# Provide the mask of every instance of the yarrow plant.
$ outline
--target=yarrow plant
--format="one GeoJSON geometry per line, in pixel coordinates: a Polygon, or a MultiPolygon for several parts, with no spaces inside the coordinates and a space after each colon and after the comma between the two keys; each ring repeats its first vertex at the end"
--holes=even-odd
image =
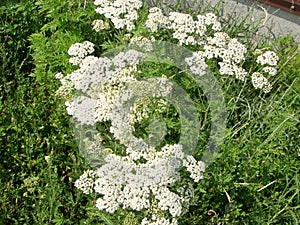
{"type": "MultiPolygon", "coordinates": [[[[136,0],[125,1],[123,0],[117,0],[113,1],[107,0],[98,0],[94,1],[94,3],[97,7],[96,12],[103,15],[107,18],[111,20],[111,21],[114,25],[116,29],[125,28],[128,30],[132,30],[135,28],[134,21],[138,19],[138,15],[137,10],[141,8],[143,5],[142,1],[136,0]]],[[[99,25],[97,29],[102,29],[103,25],[99,25]]]]}
{"type": "MultiPolygon", "coordinates": [[[[172,90],[172,84],[165,78],[154,78],[146,83],[137,80],[133,75],[138,72],[137,66],[143,55],[135,50],[120,53],[113,58],[87,56],[79,65],[79,69],[66,76],[60,77],[62,84],[58,92],[70,94],[70,90],[86,93],[66,102],[67,112],[75,118],[81,125],[94,125],[98,122],[111,122],[110,131],[116,140],[126,147],[124,156],[113,153],[107,153],[104,159],[106,163],[95,171],[87,171],[75,182],[75,186],[87,194],[95,192],[104,196],[97,200],[96,206],[101,210],[105,210],[110,213],[114,212],[120,207],[139,211],[153,209],[155,202],[156,210],[167,211],[175,218],[179,216],[184,212],[184,208],[190,202],[192,195],[180,195],[167,187],[180,180],[179,168],[184,167],[190,172],[192,179],[197,182],[201,179],[205,166],[202,162],[198,162],[191,156],[185,157],[182,146],[178,144],[166,145],[158,151],[142,139],[132,135],[134,128],[133,123],[140,120],[140,111],[136,104],[131,107],[127,107],[128,103],[135,94],[145,90],[145,85],[150,85],[151,97],[157,98],[169,95],[172,90]]],[[[74,44],[70,49],[76,49],[75,52],[85,53],[85,45],[74,44]]],[[[87,143],[88,148],[101,149],[101,142],[87,143]]],[[[193,193],[192,185],[183,193],[193,193]]],[[[173,219],[172,225],[177,221],[173,219]]],[[[145,219],[143,223],[147,224],[145,219]]]]}
{"type": "MultiPolygon", "coordinates": [[[[168,36],[168,40],[187,48],[198,49],[184,59],[187,69],[196,76],[203,77],[213,64],[217,68],[218,74],[233,76],[244,83],[251,79],[254,88],[267,93],[273,88],[266,76],[275,76],[277,72],[276,67],[279,59],[275,52],[269,50],[259,49],[255,51],[251,59],[257,63],[250,71],[243,67],[250,53],[245,45],[236,38],[232,38],[222,30],[222,25],[215,14],[193,15],[177,12],[171,12],[166,15],[161,8],[154,7],[146,11],[141,0],[95,0],[96,12],[105,17],[92,22],[94,31],[99,32],[112,26],[116,31],[121,30],[129,37],[128,44],[129,49],[119,52],[112,57],[104,56],[93,56],[95,45],[88,41],[73,44],[69,49],[70,63],[78,67],[73,72],[64,76],[59,72],[56,76],[62,83],[56,94],[64,97],[66,101],[67,113],[73,117],[78,125],[92,127],[106,127],[102,131],[92,137],[83,139],[83,143],[85,152],[103,158],[102,163],[98,165],[92,170],[85,171],[83,175],[75,182],[75,186],[86,194],[96,193],[100,195],[96,202],[96,207],[109,213],[114,213],[119,209],[139,211],[144,213],[144,217],[141,221],[142,225],[167,224],[178,224],[177,219],[187,211],[194,196],[193,184],[201,180],[206,167],[205,163],[196,159],[193,155],[187,154],[188,150],[180,143],[168,143],[160,141],[151,141],[150,134],[147,140],[135,135],[137,131],[136,123],[148,122],[156,116],[169,113],[175,118],[177,114],[173,112],[171,104],[167,101],[174,93],[175,87],[168,77],[162,75],[151,77],[145,80],[139,78],[144,74],[143,62],[153,50],[153,43],[160,37],[168,36]],[[115,148],[106,148],[102,142],[110,142],[112,138],[116,141],[115,148]],[[146,20],[138,23],[140,12],[146,13],[146,20]]],[[[155,139],[159,139],[159,133],[163,136],[167,133],[166,129],[158,129],[158,136],[151,134],[155,139]]],[[[152,124],[163,125],[164,121],[154,119],[152,124]]]]}

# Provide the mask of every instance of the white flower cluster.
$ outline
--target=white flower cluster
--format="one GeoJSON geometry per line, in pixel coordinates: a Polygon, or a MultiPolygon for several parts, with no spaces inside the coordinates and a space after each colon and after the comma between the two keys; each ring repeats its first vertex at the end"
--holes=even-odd
{"type": "Polygon", "coordinates": [[[230,37],[227,33],[223,32],[216,32],[215,34],[214,32],[214,37],[207,37],[207,42],[211,45],[221,48],[225,47],[228,42],[231,38],[230,37]]]}
{"type": "Polygon", "coordinates": [[[195,74],[204,75],[207,67],[205,60],[214,58],[218,59],[222,59],[222,62],[219,62],[220,70],[219,69],[220,74],[233,75],[240,80],[244,80],[248,74],[246,70],[237,65],[244,60],[247,52],[247,48],[236,39],[231,39],[226,33],[222,32],[216,32],[213,37],[207,37],[207,43],[203,47],[203,51],[194,52],[192,57],[186,58],[185,60],[189,66],[189,69],[195,74]]]}
{"type": "Polygon", "coordinates": [[[219,31],[221,28],[221,23],[217,19],[216,15],[212,13],[208,13],[205,15],[198,15],[196,20],[189,14],[182,13],[176,12],[170,12],[168,16],[164,16],[161,9],[154,7],[149,10],[149,14],[145,26],[152,32],[156,32],[160,29],[165,29],[173,31],[173,38],[178,40],[180,45],[194,45],[203,43],[203,38],[209,26],[215,31],[219,31]]]}
{"type": "Polygon", "coordinates": [[[199,180],[203,178],[203,172],[205,171],[205,167],[206,165],[201,161],[197,161],[194,157],[190,156],[186,156],[188,157],[183,161],[183,167],[184,165],[191,174],[190,176],[193,180],[194,178],[194,182],[199,182],[199,180]]]}
{"type": "Polygon", "coordinates": [[[194,187],[193,189],[192,183],[186,183],[188,184],[183,184],[179,187],[177,191],[180,196],[181,196],[183,201],[182,202],[183,211],[182,215],[183,214],[189,211],[189,207],[192,203],[192,200],[193,202],[195,196],[194,191],[194,187]]]}
{"type": "MultiPolygon", "coordinates": [[[[195,52],[193,56],[185,59],[191,71],[196,74],[203,75],[207,66],[206,59],[221,59],[222,61],[218,63],[220,67],[219,72],[224,75],[230,75],[234,76],[238,79],[244,81],[249,74],[241,65],[246,58],[247,50],[246,46],[241,43],[235,38],[230,38],[228,34],[220,31],[221,29],[221,24],[218,20],[215,14],[211,13],[204,15],[198,15],[195,21],[191,15],[177,12],[172,12],[167,16],[163,15],[162,10],[158,8],[151,8],[145,25],[151,32],[158,32],[159,29],[168,30],[172,30],[173,38],[177,39],[180,45],[199,45],[203,47],[202,51],[195,52]],[[206,33],[209,27],[214,31],[213,37],[207,36],[206,33]]],[[[258,56],[256,62],[263,66],[262,71],[264,73],[273,76],[277,74],[276,66],[279,58],[274,51],[266,51],[258,56]]],[[[265,93],[269,92],[272,87],[263,77],[257,78],[257,74],[252,75],[252,82],[255,88],[262,88],[265,93]]]]}
{"type": "Polygon", "coordinates": [[[85,96],[78,96],[77,98],[70,102],[68,100],[65,104],[67,107],[67,113],[72,116],[83,124],[92,125],[94,125],[96,120],[95,107],[97,106],[97,102],[95,99],[89,98],[85,96]]]}
{"type": "Polygon", "coordinates": [[[178,39],[180,44],[192,45],[196,44],[196,41],[193,34],[195,33],[196,24],[191,15],[182,13],[175,12],[171,12],[169,15],[168,20],[169,18],[170,25],[169,29],[171,29],[174,31],[173,34],[173,38],[178,39]]]}
{"type": "Polygon", "coordinates": [[[146,52],[151,52],[153,49],[152,42],[156,40],[155,39],[152,35],[150,39],[149,39],[145,37],[141,36],[139,37],[132,37],[130,40],[129,47],[133,47],[139,49],[137,50],[142,50],[146,52]]]}
{"type": "Polygon", "coordinates": [[[189,68],[193,73],[198,75],[200,76],[204,75],[207,68],[208,67],[206,63],[205,62],[205,56],[203,52],[201,51],[197,51],[199,52],[193,52],[193,53],[192,57],[185,58],[186,63],[188,64],[189,68]]]}
{"type": "Polygon", "coordinates": [[[267,75],[275,76],[277,73],[276,65],[277,66],[279,59],[278,55],[273,51],[269,51],[269,50],[264,52],[263,49],[257,49],[254,53],[254,54],[258,54],[257,60],[255,61],[263,67],[260,72],[254,72],[252,75],[252,82],[253,86],[257,89],[261,89],[266,93],[270,92],[272,88],[272,86],[268,80],[264,75],[269,74],[267,75]]]}
{"type": "Polygon", "coordinates": [[[279,58],[276,54],[275,52],[271,51],[266,51],[266,52],[258,56],[256,62],[262,65],[267,65],[265,64],[272,66],[276,66],[278,62],[279,58]]]}
{"type": "Polygon", "coordinates": [[[151,103],[152,102],[150,98],[141,98],[134,102],[134,105],[130,107],[129,121],[132,125],[138,122],[140,122],[144,119],[148,119],[150,116],[151,110],[150,112],[150,107],[149,107],[151,103]]]}
{"type": "Polygon", "coordinates": [[[128,30],[132,30],[135,28],[134,21],[138,19],[138,15],[137,10],[141,8],[143,4],[142,1],[138,0],[95,0],[94,3],[97,7],[96,12],[103,15],[107,18],[111,20],[114,25],[116,29],[120,29],[125,28],[128,30]]]}
{"type": "Polygon", "coordinates": [[[213,13],[207,13],[205,16],[201,15],[199,15],[197,16],[198,20],[199,21],[203,24],[211,26],[214,31],[220,31],[221,29],[221,24],[218,20],[217,16],[213,13]],[[203,19],[204,21],[205,22],[201,22],[203,19]]]}
{"type": "Polygon", "coordinates": [[[276,68],[274,67],[267,66],[262,69],[263,72],[268,74],[272,76],[275,76],[277,73],[278,72],[276,68]]]}
{"type": "MultiPolygon", "coordinates": [[[[175,193],[168,188],[180,179],[179,169],[184,165],[190,173],[193,179],[199,181],[203,172],[201,163],[195,164],[195,159],[190,155],[187,161],[181,144],[166,145],[158,151],[143,140],[133,135],[134,125],[130,118],[133,113],[139,113],[139,108],[135,108],[132,100],[136,98],[140,99],[149,98],[159,99],[167,96],[172,92],[173,84],[166,78],[151,78],[147,80],[137,80],[134,76],[137,71],[137,66],[144,55],[136,50],[130,50],[118,54],[112,58],[88,56],[82,59],[78,69],[64,77],[60,74],[57,75],[65,88],[71,88],[75,92],[83,93],[83,95],[74,96],[72,100],[66,102],[67,112],[81,124],[93,125],[97,122],[111,121],[110,131],[119,142],[125,146],[126,156],[121,156],[108,151],[100,155],[104,156],[105,164],[93,172],[87,171],[75,182],[75,186],[88,194],[94,191],[102,196],[95,202],[98,209],[113,213],[120,207],[139,211],[154,208],[152,201],[155,198],[157,210],[167,212],[175,218],[181,215],[190,201],[191,195],[175,193]],[[132,112],[133,108],[137,112],[132,112]]],[[[97,144],[95,139],[95,145],[86,140],[87,153],[92,152],[90,148],[95,147],[98,154],[101,144],[97,144]]],[[[154,221],[163,224],[164,219],[158,219],[154,221]]],[[[69,52],[76,56],[75,50],[69,52]]],[[[101,137],[94,137],[101,141],[101,137]]],[[[170,224],[175,224],[175,220],[170,224]]]]}
{"type": "Polygon", "coordinates": [[[74,65],[79,65],[86,56],[94,52],[94,44],[88,41],[84,41],[83,43],[76,43],[72,45],[71,46],[68,51],[68,54],[74,57],[70,58],[69,62],[74,65]]]}
{"type": "Polygon", "coordinates": [[[86,170],[75,182],[75,187],[83,191],[83,193],[88,194],[93,193],[94,191],[95,181],[98,177],[98,175],[96,171],[92,170],[86,170]]]}
{"type": "Polygon", "coordinates": [[[141,223],[141,225],[178,225],[178,224],[177,220],[173,218],[171,221],[167,219],[163,218],[155,218],[155,217],[151,220],[153,221],[150,221],[146,218],[143,219],[141,223]]]}
{"type": "Polygon", "coordinates": [[[148,18],[144,26],[153,32],[157,32],[159,28],[160,29],[163,28],[167,28],[168,24],[169,24],[168,17],[164,16],[161,9],[157,7],[154,7],[150,9],[149,10],[148,18]]]}
{"type": "Polygon", "coordinates": [[[272,76],[274,76],[277,74],[277,70],[276,67],[278,63],[279,59],[279,58],[275,52],[271,51],[266,51],[258,56],[256,62],[261,65],[264,66],[262,70],[262,72],[266,73],[272,76]]]}
{"type": "Polygon", "coordinates": [[[247,71],[238,65],[240,63],[245,60],[245,56],[247,52],[247,48],[242,44],[235,38],[230,38],[227,33],[221,32],[215,32],[214,37],[210,37],[207,39],[207,43],[204,47],[204,56],[209,59],[214,58],[218,59],[222,59],[222,62],[219,62],[220,70],[220,74],[233,75],[238,79],[244,81],[246,76],[248,75],[247,71]]]}
{"type": "Polygon", "coordinates": [[[154,198],[163,200],[169,205],[173,204],[173,198],[170,198],[168,202],[163,196],[168,195],[177,195],[171,192],[166,187],[179,179],[179,175],[176,171],[180,166],[180,164],[173,153],[183,155],[180,146],[165,146],[162,150],[162,152],[155,153],[154,148],[151,155],[149,151],[148,162],[138,164],[130,156],[123,157],[113,154],[108,155],[105,159],[106,160],[106,164],[99,168],[97,172],[99,177],[95,182],[95,191],[104,196],[97,202],[97,207],[102,210],[104,209],[109,212],[114,212],[118,206],[125,208],[129,208],[140,211],[140,210],[149,208],[151,203],[150,198],[150,194],[156,194],[154,198]],[[167,190],[160,193],[154,193],[154,190],[161,190],[164,186],[167,190]],[[110,209],[109,204],[112,204],[114,207],[110,209]]]}
{"type": "Polygon", "coordinates": [[[154,99],[147,97],[145,98],[138,99],[130,109],[129,120],[130,124],[132,124],[140,122],[144,119],[148,119],[151,115],[158,115],[161,113],[167,112],[169,108],[169,103],[164,99],[154,99]]]}
{"type": "Polygon", "coordinates": [[[254,72],[252,75],[252,83],[255,89],[261,89],[266,93],[270,92],[270,91],[272,87],[267,78],[263,76],[264,75],[259,72],[254,72]]]}
{"type": "MultiPolygon", "coordinates": [[[[178,180],[180,177],[178,170],[181,166],[181,162],[185,161],[184,166],[191,172],[193,176],[199,176],[194,180],[200,179],[200,171],[203,172],[203,163],[199,163],[190,155],[186,161],[182,149],[182,145],[165,145],[159,153],[153,149],[143,156],[147,159],[147,163],[137,163],[129,156],[122,157],[114,154],[109,154],[105,159],[106,163],[95,172],[87,171],[76,181],[75,186],[86,193],[90,193],[94,191],[102,195],[96,202],[96,207],[101,210],[105,210],[110,213],[115,212],[120,206],[124,209],[128,208],[139,211],[147,209],[153,208],[151,197],[152,195],[158,201],[157,210],[163,211],[167,211],[175,218],[181,215],[193,196],[192,186],[185,188],[182,187],[182,195],[170,191],[168,187],[178,180]]],[[[144,219],[145,223],[148,220],[144,219]]],[[[159,218],[156,222],[160,221],[159,218]]]]}
{"type": "Polygon", "coordinates": [[[236,77],[238,79],[244,81],[248,74],[248,72],[244,69],[241,67],[240,67],[233,63],[232,64],[230,63],[219,62],[220,70],[219,69],[220,74],[232,75],[236,77]]]}
{"type": "MultiPolygon", "coordinates": [[[[172,37],[178,41],[180,45],[196,45],[201,46],[202,50],[194,53],[193,56],[185,59],[191,71],[196,74],[203,75],[207,67],[206,60],[213,59],[222,60],[218,62],[220,75],[230,75],[234,76],[238,79],[244,81],[248,77],[249,73],[241,66],[246,58],[247,50],[246,46],[239,42],[236,38],[232,38],[226,33],[221,31],[222,27],[217,17],[214,13],[208,13],[204,15],[198,15],[195,17],[189,14],[176,12],[171,12],[167,15],[164,15],[161,9],[157,7],[149,8],[148,16],[144,26],[151,32],[165,31],[167,30],[172,31],[172,37]],[[213,37],[209,36],[207,31],[213,31],[213,37]]],[[[134,29],[134,25],[126,20],[127,14],[133,13],[137,15],[137,11],[143,4],[137,0],[127,1],[118,0],[114,1],[104,0],[96,0],[95,4],[101,6],[96,10],[107,18],[112,20],[116,28],[126,28],[130,30],[134,29]]],[[[257,58],[256,62],[263,67],[260,72],[273,76],[277,74],[276,66],[279,59],[275,52],[269,51],[264,52],[259,50],[255,51],[261,53],[257,58]]],[[[131,41],[130,45],[142,48],[146,51],[152,51],[151,40],[141,37],[134,37],[131,41]]],[[[271,84],[266,85],[262,85],[265,93],[271,90],[271,84]]],[[[255,76],[251,79],[257,84],[255,76]]],[[[99,22],[99,26],[103,28],[103,24],[99,22]]],[[[136,19],[135,15],[128,17],[136,19]]],[[[74,59],[70,60],[75,60],[74,64],[79,63],[74,59]]],[[[259,88],[259,85],[255,85],[255,88],[259,88]]]]}
{"type": "Polygon", "coordinates": [[[61,85],[57,91],[56,92],[57,95],[62,97],[67,100],[72,96],[73,85],[72,84],[69,80],[65,79],[62,73],[57,73],[55,76],[55,78],[60,80],[61,84],[61,85]]]}
{"type": "Polygon", "coordinates": [[[81,91],[87,93],[91,97],[83,96],[79,96],[72,101],[66,102],[68,113],[78,118],[81,123],[87,124],[84,120],[80,120],[80,115],[74,115],[77,113],[85,114],[91,117],[91,121],[97,118],[93,116],[90,116],[97,112],[86,112],[89,111],[94,111],[95,103],[98,105],[102,103],[109,102],[113,105],[117,99],[117,97],[111,97],[118,94],[118,92],[125,86],[120,84],[119,86],[114,85],[127,81],[126,80],[133,78],[131,72],[137,69],[133,66],[139,61],[140,54],[133,50],[125,53],[120,53],[111,60],[107,58],[98,58],[93,56],[89,56],[83,59],[78,70],[76,70],[72,73],[64,77],[57,75],[60,79],[62,86],[74,88],[77,91],[81,91]],[[96,92],[100,89],[102,90],[101,94],[97,93],[93,93],[94,88],[96,92]],[[134,67],[125,68],[127,63],[134,67]],[[98,98],[95,102],[94,95],[98,98]],[[106,84],[110,81],[110,85],[106,84]]]}

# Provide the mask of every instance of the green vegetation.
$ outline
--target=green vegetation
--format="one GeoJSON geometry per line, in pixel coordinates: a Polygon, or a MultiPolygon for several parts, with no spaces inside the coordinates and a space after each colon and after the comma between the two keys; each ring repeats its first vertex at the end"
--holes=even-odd
{"type": "MultiPolygon", "coordinates": [[[[69,57],[67,51],[71,44],[87,40],[97,43],[107,42],[95,50],[100,53],[117,43],[110,40],[124,41],[124,34],[113,31],[95,33],[91,27],[91,21],[97,17],[92,1],[64,0],[60,1],[50,0],[30,0],[14,3],[2,2],[0,8],[0,114],[0,224],[124,224],[137,224],[134,215],[122,210],[112,215],[95,209],[92,196],[84,194],[74,187],[74,182],[88,167],[77,148],[70,119],[66,114],[64,102],[54,94],[60,84],[53,76],[58,72],[68,73],[74,69],[68,62],[69,57]]],[[[272,92],[265,94],[247,85],[224,78],[222,89],[225,95],[228,118],[228,131],[220,151],[195,189],[196,198],[188,213],[180,219],[180,224],[300,224],[300,123],[299,119],[300,105],[299,97],[300,85],[300,57],[299,48],[289,36],[272,42],[280,57],[279,74],[274,77],[272,92]]]]}

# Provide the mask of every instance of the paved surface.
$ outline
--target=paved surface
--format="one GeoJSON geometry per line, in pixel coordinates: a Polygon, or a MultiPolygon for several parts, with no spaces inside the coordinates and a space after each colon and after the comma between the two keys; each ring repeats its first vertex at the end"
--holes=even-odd
{"type": "MultiPolygon", "coordinates": [[[[257,35],[273,39],[271,38],[286,36],[287,34],[291,34],[295,41],[300,45],[300,16],[291,13],[253,0],[224,0],[222,4],[224,5],[224,11],[233,15],[237,15],[243,18],[243,15],[249,15],[251,20],[254,22],[261,21],[261,23],[265,25],[258,30],[257,35]]],[[[219,0],[213,0],[209,1],[205,1],[212,4],[216,4],[220,2],[219,0]]]]}
{"type": "MultiPolygon", "coordinates": [[[[182,0],[181,4],[183,8],[189,5],[193,5],[194,9],[198,11],[204,8],[211,6],[221,9],[222,13],[224,17],[229,16],[234,18],[237,20],[241,20],[246,19],[250,23],[256,24],[260,26],[256,33],[256,36],[259,41],[263,37],[269,39],[273,39],[277,37],[287,36],[285,35],[291,34],[295,41],[300,45],[300,16],[276,8],[259,2],[255,0],[182,0]]],[[[160,4],[173,7],[177,0],[159,0],[160,4]]],[[[152,2],[156,0],[149,0],[147,1],[152,2]]]]}

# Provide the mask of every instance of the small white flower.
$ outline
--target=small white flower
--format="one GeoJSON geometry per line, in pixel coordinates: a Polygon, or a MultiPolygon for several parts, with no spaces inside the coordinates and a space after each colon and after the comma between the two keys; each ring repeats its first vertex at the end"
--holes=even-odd
{"type": "Polygon", "coordinates": [[[44,156],[45,161],[48,163],[50,162],[51,156],[44,156]]]}
{"type": "Polygon", "coordinates": [[[235,72],[232,64],[229,63],[219,62],[220,70],[219,69],[220,74],[229,75],[234,75],[234,71],[235,72]]]}
{"type": "Polygon", "coordinates": [[[243,60],[245,60],[245,56],[247,52],[247,48],[242,44],[235,38],[231,39],[230,38],[227,49],[227,54],[231,61],[233,61],[235,63],[239,63],[243,60]]]}
{"type": "Polygon", "coordinates": [[[205,62],[204,53],[200,51],[198,52],[194,52],[192,56],[185,59],[186,63],[189,65],[189,69],[195,74],[199,75],[200,76],[204,75],[208,66],[207,65],[205,62]]]}
{"type": "Polygon", "coordinates": [[[95,181],[96,180],[98,176],[96,171],[90,170],[86,170],[75,182],[75,187],[83,191],[83,193],[88,194],[92,193],[94,191],[95,181]]]}
{"type": "Polygon", "coordinates": [[[258,56],[256,62],[262,65],[267,65],[265,64],[272,66],[276,66],[278,62],[279,58],[275,52],[271,51],[266,51],[266,52],[258,56]]]}
{"type": "Polygon", "coordinates": [[[141,49],[142,51],[151,52],[153,49],[152,42],[156,40],[154,38],[153,36],[149,39],[145,37],[139,36],[141,37],[134,37],[130,39],[130,41],[129,46],[132,47],[136,47],[140,50],[141,49]]]}
{"type": "Polygon", "coordinates": [[[70,46],[70,48],[68,50],[68,54],[71,56],[80,57],[78,58],[83,58],[89,54],[93,53],[94,51],[94,44],[88,41],[86,41],[82,43],[76,43],[70,46]]]}
{"type": "Polygon", "coordinates": [[[204,21],[206,25],[212,25],[212,29],[216,31],[219,31],[221,28],[221,24],[218,20],[216,15],[212,13],[207,13],[204,18],[204,21]]]}
{"type": "Polygon", "coordinates": [[[240,67],[233,63],[227,63],[219,62],[220,70],[219,69],[220,74],[233,75],[238,79],[244,81],[248,73],[246,70],[241,67],[240,67]]]}
{"type": "Polygon", "coordinates": [[[277,73],[278,72],[276,68],[272,67],[264,67],[263,70],[263,72],[270,74],[271,76],[275,76],[277,73]]]}
{"type": "Polygon", "coordinates": [[[118,209],[119,205],[114,201],[111,201],[114,199],[108,199],[110,198],[103,200],[105,199],[98,198],[96,202],[96,207],[100,210],[105,210],[109,213],[113,213],[118,209]]]}
{"type": "Polygon", "coordinates": [[[77,65],[81,64],[82,60],[82,58],[78,57],[72,57],[69,59],[69,63],[71,63],[73,65],[77,65]]]}
{"type": "Polygon", "coordinates": [[[167,26],[169,22],[167,17],[163,15],[162,11],[161,9],[157,7],[154,7],[149,9],[149,12],[147,20],[145,23],[145,27],[149,29],[152,32],[157,32],[158,28],[162,28],[167,27],[167,26]]]}
{"type": "Polygon", "coordinates": [[[252,83],[254,87],[254,88],[259,89],[263,89],[264,92],[267,93],[271,90],[272,86],[271,85],[268,81],[266,77],[264,77],[261,73],[257,72],[254,72],[252,75],[252,83]]]}
{"type": "Polygon", "coordinates": [[[189,155],[183,162],[183,167],[184,165],[191,174],[190,173],[190,177],[195,181],[193,182],[199,182],[199,180],[203,178],[203,172],[205,171],[205,167],[206,167],[205,163],[201,161],[197,161],[193,156],[189,155]]]}
{"type": "Polygon", "coordinates": [[[95,109],[97,101],[94,99],[89,98],[84,96],[79,96],[72,101],[71,101],[66,104],[67,108],[68,114],[71,115],[81,123],[81,124],[94,125],[96,122],[95,117],[96,119],[95,110],[95,109]]]}
{"type": "Polygon", "coordinates": [[[247,76],[248,76],[248,72],[243,68],[242,67],[234,66],[234,70],[235,72],[236,78],[242,81],[244,81],[247,76]]]}
{"type": "MultiPolygon", "coordinates": [[[[103,15],[107,18],[111,20],[114,25],[116,29],[121,29],[125,28],[128,30],[132,30],[135,28],[134,21],[138,19],[138,15],[137,10],[141,8],[143,4],[143,2],[139,0],[129,0],[131,1],[125,0],[127,1],[121,0],[115,0],[109,1],[105,0],[101,1],[102,0],[97,0],[93,3],[98,6],[99,6],[96,10],[96,12],[103,15]]],[[[101,23],[100,26],[102,26],[103,27],[101,23]]]]}
{"type": "Polygon", "coordinates": [[[63,79],[64,75],[63,77],[63,74],[60,72],[56,74],[55,77],[57,79],[63,79]]]}
{"type": "Polygon", "coordinates": [[[178,225],[178,221],[177,220],[173,218],[171,221],[164,218],[157,218],[152,216],[152,218],[155,218],[150,220],[152,221],[150,221],[146,218],[145,218],[142,220],[141,225],[178,225]]]}
{"type": "Polygon", "coordinates": [[[108,27],[108,25],[103,22],[105,21],[101,20],[94,20],[92,24],[93,28],[91,28],[97,32],[99,32],[101,30],[107,29],[108,27]]]}
{"type": "Polygon", "coordinates": [[[227,43],[230,38],[228,34],[224,32],[217,32],[215,33],[213,38],[211,37],[207,37],[207,40],[208,44],[217,46],[218,47],[225,47],[227,43]]]}
{"type": "Polygon", "coordinates": [[[262,88],[264,89],[262,89],[264,93],[269,93],[271,91],[272,87],[273,86],[269,83],[268,83],[262,88]]]}

